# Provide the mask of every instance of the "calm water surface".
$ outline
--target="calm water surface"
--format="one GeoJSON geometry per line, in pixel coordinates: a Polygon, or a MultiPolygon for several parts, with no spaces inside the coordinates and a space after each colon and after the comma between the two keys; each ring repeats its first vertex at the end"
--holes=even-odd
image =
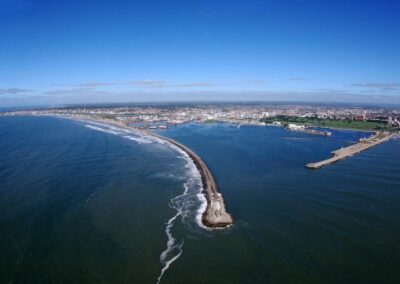
{"type": "Polygon", "coordinates": [[[215,176],[228,208],[237,222],[228,230],[208,231],[198,227],[195,219],[197,210],[201,203],[197,195],[199,189],[198,178],[183,155],[166,145],[114,129],[61,119],[41,117],[2,117],[0,124],[0,283],[156,283],[162,269],[167,267],[160,283],[399,283],[400,276],[400,140],[394,140],[346,160],[317,171],[306,170],[303,164],[328,157],[331,151],[367,135],[361,132],[333,131],[332,137],[327,138],[286,131],[280,128],[216,124],[204,125],[188,124],[160,132],[189,146],[203,158],[215,176]]]}

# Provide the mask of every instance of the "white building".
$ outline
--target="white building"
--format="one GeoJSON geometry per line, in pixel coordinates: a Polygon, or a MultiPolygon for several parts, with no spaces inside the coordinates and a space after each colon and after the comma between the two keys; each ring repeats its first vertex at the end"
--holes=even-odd
{"type": "Polygon", "coordinates": [[[288,129],[293,130],[304,130],[305,128],[305,126],[303,125],[292,124],[288,124],[288,129]]]}

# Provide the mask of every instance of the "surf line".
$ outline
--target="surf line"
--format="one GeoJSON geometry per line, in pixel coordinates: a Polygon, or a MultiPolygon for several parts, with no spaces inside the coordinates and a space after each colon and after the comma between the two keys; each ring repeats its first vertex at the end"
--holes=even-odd
{"type": "MultiPolygon", "coordinates": [[[[202,192],[207,202],[206,209],[202,212],[201,223],[209,228],[224,228],[232,224],[233,224],[233,218],[226,212],[224,202],[221,194],[218,193],[216,183],[210,171],[201,158],[190,149],[174,140],[157,134],[155,133],[141,130],[145,133],[159,140],[166,142],[186,156],[189,162],[193,162],[193,164],[197,169],[201,178],[202,192]]],[[[187,195],[189,186],[186,182],[185,187],[185,191],[180,195],[172,199],[171,200],[172,207],[176,209],[177,213],[167,222],[166,231],[167,239],[167,248],[160,254],[160,261],[163,266],[156,283],[159,284],[164,274],[168,269],[172,263],[176,261],[181,255],[183,251],[183,240],[180,244],[176,244],[176,240],[172,235],[171,230],[175,221],[183,212],[183,208],[176,206],[174,202],[187,195]],[[168,260],[168,256],[175,251],[175,255],[168,260]]],[[[204,209],[203,205],[200,209],[204,209]]]]}
{"type": "Polygon", "coordinates": [[[105,124],[112,125],[146,134],[151,137],[164,141],[178,148],[187,154],[193,162],[200,173],[203,186],[202,192],[207,202],[206,208],[202,214],[201,220],[203,225],[209,228],[224,228],[228,227],[234,223],[232,216],[226,211],[226,209],[223,197],[218,191],[216,182],[211,172],[203,160],[193,151],[186,146],[170,138],[159,135],[153,132],[131,127],[120,121],[108,119],[101,119],[95,118],[78,116],[80,117],[69,116],[72,118],[85,119],[89,121],[100,122],[105,124]]]}
{"type": "Polygon", "coordinates": [[[145,131],[147,134],[168,142],[177,147],[186,153],[191,159],[200,173],[203,186],[203,193],[207,201],[207,206],[205,210],[202,215],[202,223],[206,226],[210,228],[224,228],[229,226],[234,223],[232,216],[226,211],[224,200],[222,196],[217,189],[217,185],[213,176],[208,168],[201,158],[195,153],[190,149],[184,145],[170,138],[165,137],[152,132],[145,131]]]}
{"type": "MultiPolygon", "coordinates": [[[[201,223],[208,228],[225,228],[233,224],[233,219],[231,215],[227,213],[222,195],[217,191],[217,185],[211,172],[201,158],[197,154],[187,147],[170,138],[165,137],[152,132],[142,130],[130,127],[121,122],[89,118],[83,118],[86,120],[97,123],[103,123],[107,125],[113,125],[122,128],[140,132],[154,138],[159,141],[163,141],[183,152],[188,156],[195,166],[200,174],[203,190],[202,188],[202,193],[207,202],[205,209],[202,213],[201,219],[201,223]]],[[[185,183],[185,191],[180,195],[172,199],[171,200],[171,207],[177,210],[177,212],[173,217],[169,219],[165,230],[167,237],[167,248],[160,254],[160,261],[163,266],[159,275],[156,283],[159,284],[165,272],[169,269],[170,265],[180,257],[183,251],[182,249],[183,241],[176,245],[176,240],[173,236],[171,230],[175,221],[183,212],[183,208],[178,206],[175,202],[188,194],[188,185],[185,183]],[[170,258],[167,258],[174,252],[176,253],[170,258]]]]}

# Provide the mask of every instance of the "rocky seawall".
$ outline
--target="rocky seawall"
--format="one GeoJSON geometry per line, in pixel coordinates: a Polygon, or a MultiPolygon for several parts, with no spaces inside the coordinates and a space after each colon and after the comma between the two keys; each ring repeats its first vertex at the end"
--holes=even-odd
{"type": "Polygon", "coordinates": [[[207,202],[207,207],[205,211],[202,216],[202,223],[206,226],[212,228],[223,228],[233,224],[234,222],[232,216],[228,213],[227,213],[223,197],[217,190],[217,185],[213,176],[208,168],[202,159],[195,153],[187,147],[170,138],[165,137],[151,132],[146,132],[150,135],[154,136],[158,138],[166,141],[174,145],[184,151],[192,160],[196,166],[199,171],[201,175],[203,187],[203,193],[206,198],[207,202]]]}
{"type": "Polygon", "coordinates": [[[186,153],[191,159],[200,173],[203,186],[203,193],[207,201],[207,206],[202,215],[202,222],[206,227],[213,228],[224,228],[232,225],[234,221],[231,215],[227,213],[223,197],[218,191],[216,182],[211,172],[201,158],[193,151],[184,145],[170,138],[162,136],[150,131],[134,128],[129,126],[123,122],[109,119],[88,117],[86,116],[66,116],[66,118],[81,119],[105,123],[115,125],[119,127],[131,129],[144,132],[148,135],[152,136],[167,142],[177,147],[186,153]]]}

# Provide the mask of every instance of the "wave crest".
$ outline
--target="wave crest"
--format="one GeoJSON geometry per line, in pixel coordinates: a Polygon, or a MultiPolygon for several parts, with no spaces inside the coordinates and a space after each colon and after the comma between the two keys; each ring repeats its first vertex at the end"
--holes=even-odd
{"type": "Polygon", "coordinates": [[[176,210],[176,214],[167,221],[165,231],[167,239],[166,249],[160,255],[160,262],[162,266],[160,273],[157,280],[159,284],[163,276],[170,266],[174,262],[182,255],[184,240],[178,241],[172,234],[173,227],[179,216],[181,220],[189,229],[196,231],[200,228],[207,229],[202,223],[202,215],[206,209],[207,205],[207,201],[202,192],[203,186],[200,173],[192,160],[187,153],[178,147],[160,138],[149,135],[139,130],[131,129],[126,129],[111,125],[92,121],[81,121],[85,123],[85,127],[98,131],[118,136],[142,144],[156,143],[165,145],[179,153],[178,158],[183,158],[186,162],[186,181],[183,185],[184,189],[183,193],[171,199],[169,206],[176,210]]]}

